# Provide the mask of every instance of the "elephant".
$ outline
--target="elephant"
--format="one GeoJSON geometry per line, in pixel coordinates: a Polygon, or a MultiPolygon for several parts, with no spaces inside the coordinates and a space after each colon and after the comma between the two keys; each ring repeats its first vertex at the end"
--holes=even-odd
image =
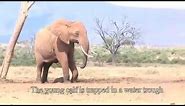
{"type": "Polygon", "coordinates": [[[84,55],[84,57],[83,64],[79,67],[82,68],[82,69],[86,67],[88,56],[91,56],[87,53],[89,53],[89,42],[87,34],[87,31],[84,24],[82,22],[78,21],[72,21],[65,19],[58,19],[49,25],[45,27],[40,29],[36,34],[35,38],[35,42],[34,49],[36,61],[36,72],[37,70],[36,82],[44,83],[49,81],[47,79],[48,75],[48,71],[50,67],[53,63],[60,63],[61,66],[63,71],[63,82],[70,82],[72,83],[77,81],[78,76],[78,72],[74,59],[74,43],[75,43],[79,44],[84,55]],[[70,78],[69,73],[69,69],[71,70],[72,74],[71,81],[70,78]]]}

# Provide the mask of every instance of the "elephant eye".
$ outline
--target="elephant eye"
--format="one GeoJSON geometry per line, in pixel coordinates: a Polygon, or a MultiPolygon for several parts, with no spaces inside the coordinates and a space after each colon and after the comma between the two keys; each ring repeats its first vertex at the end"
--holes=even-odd
{"type": "Polygon", "coordinates": [[[76,38],[80,36],[77,34],[75,34],[74,37],[76,37],[76,38]]]}
{"type": "Polygon", "coordinates": [[[74,36],[77,37],[79,36],[79,31],[76,31],[74,36]]]}

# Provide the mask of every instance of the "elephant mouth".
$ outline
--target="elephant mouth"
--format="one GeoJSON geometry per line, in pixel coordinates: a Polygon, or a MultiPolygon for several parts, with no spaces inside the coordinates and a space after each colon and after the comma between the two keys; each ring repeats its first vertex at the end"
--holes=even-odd
{"type": "Polygon", "coordinates": [[[74,39],[73,39],[70,41],[78,44],[79,44],[79,41],[74,39]]]}

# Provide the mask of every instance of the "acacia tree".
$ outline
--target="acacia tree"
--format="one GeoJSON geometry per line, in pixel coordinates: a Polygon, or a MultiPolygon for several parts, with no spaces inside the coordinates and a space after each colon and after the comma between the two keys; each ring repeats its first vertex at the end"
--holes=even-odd
{"type": "Polygon", "coordinates": [[[110,23],[111,28],[108,28],[108,25],[105,29],[105,25],[103,24],[103,20],[96,18],[96,29],[95,29],[97,34],[101,37],[104,43],[106,49],[111,53],[112,63],[114,66],[115,64],[116,59],[116,54],[117,54],[120,47],[124,45],[132,45],[132,47],[140,36],[140,34],[139,30],[135,28],[136,27],[130,25],[126,20],[126,18],[125,18],[119,23],[116,21],[112,21],[114,20],[109,21],[110,23]]]}
{"type": "Polygon", "coordinates": [[[33,4],[34,4],[34,0],[33,2],[25,1],[27,2],[23,1],[25,2],[21,2],[21,8],[19,16],[14,30],[11,38],[9,42],[8,46],[6,50],[6,54],[4,59],[3,62],[1,71],[0,76],[1,78],[6,79],[6,78],[10,64],[12,56],[13,56],[13,52],[17,41],[22,29],[26,19],[28,15],[28,12],[33,4]]]}

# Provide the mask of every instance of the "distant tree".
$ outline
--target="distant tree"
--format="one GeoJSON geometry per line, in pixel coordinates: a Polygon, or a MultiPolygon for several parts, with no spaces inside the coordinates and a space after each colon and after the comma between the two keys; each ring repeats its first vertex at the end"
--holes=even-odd
{"type": "Polygon", "coordinates": [[[139,30],[135,28],[136,27],[130,25],[126,20],[126,18],[121,21],[123,22],[119,23],[116,21],[111,20],[109,23],[110,23],[111,29],[108,29],[108,25],[105,29],[105,25],[103,24],[103,20],[96,18],[96,29],[95,29],[97,34],[101,37],[104,43],[106,49],[111,53],[112,63],[114,65],[115,65],[116,57],[117,52],[118,54],[118,50],[121,46],[126,45],[130,45],[134,46],[137,39],[139,39],[140,35],[140,34],[139,30]]]}

